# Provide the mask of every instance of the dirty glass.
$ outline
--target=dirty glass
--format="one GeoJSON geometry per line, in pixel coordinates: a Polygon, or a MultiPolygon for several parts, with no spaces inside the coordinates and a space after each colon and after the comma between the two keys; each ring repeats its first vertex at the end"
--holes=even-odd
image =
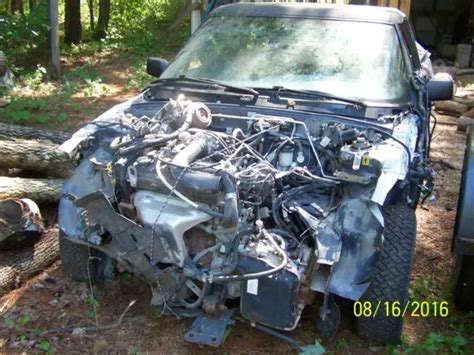
{"type": "Polygon", "coordinates": [[[194,35],[163,75],[166,79],[183,75],[196,78],[206,78],[220,81],[227,84],[258,88],[280,86],[301,90],[318,90],[350,98],[380,101],[402,99],[406,94],[406,71],[397,35],[394,27],[382,24],[327,20],[261,17],[215,17],[206,22],[194,35]]]}

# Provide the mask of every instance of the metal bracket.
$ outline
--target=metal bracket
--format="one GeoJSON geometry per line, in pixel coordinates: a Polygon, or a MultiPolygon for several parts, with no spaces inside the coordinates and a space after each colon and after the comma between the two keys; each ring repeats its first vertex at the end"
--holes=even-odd
{"type": "Polygon", "coordinates": [[[235,311],[234,309],[223,312],[220,316],[212,317],[207,314],[203,313],[196,318],[192,325],[190,330],[185,334],[184,339],[189,342],[196,343],[202,345],[208,345],[216,347],[223,343],[225,339],[227,326],[235,324],[235,320],[231,319],[235,311]]]}

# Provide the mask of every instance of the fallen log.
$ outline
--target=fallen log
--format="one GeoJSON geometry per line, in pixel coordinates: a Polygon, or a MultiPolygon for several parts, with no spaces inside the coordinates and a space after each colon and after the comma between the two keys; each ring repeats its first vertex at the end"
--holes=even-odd
{"type": "Polygon", "coordinates": [[[458,76],[469,75],[473,75],[474,73],[474,69],[470,69],[469,68],[465,69],[458,69],[457,68],[456,73],[458,76]]]}
{"type": "Polygon", "coordinates": [[[34,245],[39,239],[44,229],[42,217],[39,209],[35,202],[29,199],[9,199],[0,201],[0,250],[11,250],[34,245]]]}
{"type": "Polygon", "coordinates": [[[41,140],[47,140],[53,143],[61,144],[65,141],[70,138],[70,135],[65,133],[45,130],[31,127],[27,127],[16,125],[4,123],[0,123],[0,139],[9,139],[14,138],[18,139],[41,140]]]}
{"type": "Polygon", "coordinates": [[[36,179],[24,178],[4,177],[0,177],[0,199],[17,198],[28,198],[38,203],[53,203],[58,201],[62,190],[63,180],[57,179],[36,179]]]}
{"type": "Polygon", "coordinates": [[[449,101],[439,101],[435,102],[435,109],[437,112],[454,114],[458,116],[462,115],[464,113],[470,109],[467,105],[451,100],[449,101]]]}
{"type": "Polygon", "coordinates": [[[469,125],[474,125],[474,118],[469,117],[465,116],[461,116],[458,121],[457,130],[460,131],[466,131],[469,125]]]}
{"type": "Polygon", "coordinates": [[[38,172],[47,176],[65,178],[70,176],[73,168],[73,163],[65,153],[58,150],[58,145],[47,141],[29,140],[12,138],[8,139],[0,140],[0,166],[10,168],[18,168],[38,172]]]}
{"type": "Polygon", "coordinates": [[[4,294],[36,274],[55,261],[59,257],[58,229],[52,229],[45,232],[40,240],[34,247],[26,248],[23,250],[0,252],[0,294],[4,294]]]}

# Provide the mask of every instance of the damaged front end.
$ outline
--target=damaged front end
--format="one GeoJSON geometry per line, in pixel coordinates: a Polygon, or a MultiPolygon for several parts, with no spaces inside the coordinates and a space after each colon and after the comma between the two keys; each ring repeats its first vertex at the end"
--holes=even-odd
{"type": "Polygon", "coordinates": [[[405,181],[416,144],[418,118],[410,113],[394,117],[385,127],[319,119],[310,122],[291,117],[260,115],[254,112],[240,115],[212,111],[202,103],[190,101],[181,96],[146,115],[138,115],[128,103],[124,110],[108,113],[114,119],[99,119],[76,134],[63,148],[72,155],[79,151],[83,159],[65,185],[59,209],[59,223],[65,239],[97,249],[146,281],[153,289],[151,305],[170,315],[198,317],[198,321],[186,336],[187,340],[217,346],[223,338],[222,328],[229,323],[235,310],[249,322],[289,331],[296,327],[304,307],[312,301],[312,290],[326,295],[320,318],[325,319],[332,295],[354,300],[359,300],[369,286],[374,268],[383,247],[384,222],[381,207],[395,189],[401,194],[395,198],[413,199],[406,187],[405,181]],[[210,333],[203,332],[206,315],[219,315],[210,333]]]}

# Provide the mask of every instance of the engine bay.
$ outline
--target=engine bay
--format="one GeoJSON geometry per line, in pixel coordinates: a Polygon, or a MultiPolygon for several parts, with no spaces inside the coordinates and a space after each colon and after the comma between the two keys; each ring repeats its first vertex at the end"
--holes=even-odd
{"type": "Polygon", "coordinates": [[[152,288],[151,305],[163,313],[178,316],[219,315],[237,308],[245,321],[290,331],[296,327],[304,307],[312,302],[314,292],[358,300],[370,284],[370,277],[382,247],[384,222],[381,207],[392,192],[403,187],[416,151],[417,137],[417,117],[411,114],[402,114],[382,120],[376,125],[349,121],[305,120],[253,113],[238,115],[212,112],[204,103],[190,101],[181,96],[165,104],[153,115],[134,115],[128,111],[112,122],[95,122],[94,133],[80,142],[81,161],[71,179],[66,182],[60,208],[60,228],[69,239],[95,248],[145,280],[152,288]]]}

